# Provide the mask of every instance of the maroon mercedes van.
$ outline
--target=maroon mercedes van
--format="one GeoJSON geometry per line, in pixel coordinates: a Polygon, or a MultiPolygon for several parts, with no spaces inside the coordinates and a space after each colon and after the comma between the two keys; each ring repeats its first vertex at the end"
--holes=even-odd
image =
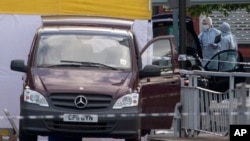
{"type": "Polygon", "coordinates": [[[43,16],[43,26],[39,28],[34,38],[28,57],[27,63],[23,60],[18,59],[11,61],[11,70],[25,73],[23,88],[20,98],[20,114],[23,118],[20,119],[19,130],[19,141],[37,141],[37,136],[48,136],[52,135],[81,137],[122,138],[135,141],[141,139],[142,131],[146,131],[149,129],[170,129],[173,118],[165,113],[174,113],[176,103],[180,101],[180,82],[176,48],[173,35],[157,37],[149,42],[143,49],[138,49],[136,37],[131,29],[134,22],[130,20],[101,17],[75,16],[43,16]]]}

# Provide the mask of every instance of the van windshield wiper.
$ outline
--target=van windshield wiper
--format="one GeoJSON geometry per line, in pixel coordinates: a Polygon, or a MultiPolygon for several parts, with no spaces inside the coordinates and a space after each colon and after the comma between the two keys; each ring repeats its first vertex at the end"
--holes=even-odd
{"type": "Polygon", "coordinates": [[[61,60],[62,63],[76,63],[82,65],[80,66],[92,67],[96,67],[101,68],[99,67],[106,68],[114,70],[119,70],[117,68],[107,65],[101,63],[93,62],[87,62],[75,61],[61,60]]]}
{"type": "Polygon", "coordinates": [[[51,65],[52,64],[48,65],[41,65],[37,67],[47,67],[45,68],[54,67],[81,67],[81,65],[77,64],[55,64],[51,65]]]}

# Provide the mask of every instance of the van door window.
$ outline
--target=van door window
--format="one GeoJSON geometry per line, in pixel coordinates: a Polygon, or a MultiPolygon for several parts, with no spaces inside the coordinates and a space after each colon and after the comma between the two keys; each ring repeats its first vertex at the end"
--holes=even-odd
{"type": "Polygon", "coordinates": [[[151,44],[151,46],[147,48],[143,54],[142,54],[143,66],[148,65],[156,65],[160,66],[161,70],[161,74],[172,73],[173,73],[173,71],[172,66],[173,68],[172,61],[172,57],[171,43],[169,39],[166,39],[162,40],[158,40],[151,44]]]}

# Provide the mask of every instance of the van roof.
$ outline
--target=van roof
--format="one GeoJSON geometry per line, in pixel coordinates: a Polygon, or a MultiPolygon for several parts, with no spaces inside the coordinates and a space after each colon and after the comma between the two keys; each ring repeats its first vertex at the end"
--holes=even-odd
{"type": "Polygon", "coordinates": [[[131,29],[134,22],[133,20],[119,18],[107,17],[88,16],[74,15],[43,15],[42,18],[43,26],[85,26],[104,27],[108,27],[122,29],[130,30],[131,29]]]}

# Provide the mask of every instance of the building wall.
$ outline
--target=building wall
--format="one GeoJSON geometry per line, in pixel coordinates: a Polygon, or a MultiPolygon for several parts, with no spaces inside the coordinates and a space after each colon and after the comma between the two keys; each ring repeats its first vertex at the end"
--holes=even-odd
{"type": "Polygon", "coordinates": [[[211,15],[209,15],[213,20],[213,24],[217,29],[222,22],[227,22],[230,24],[232,33],[236,35],[238,42],[238,47],[240,51],[243,55],[245,61],[249,61],[250,59],[250,13],[246,12],[246,10],[236,10],[238,11],[234,11],[230,12],[228,16],[226,16],[223,14],[217,11],[213,11],[211,15]]]}

